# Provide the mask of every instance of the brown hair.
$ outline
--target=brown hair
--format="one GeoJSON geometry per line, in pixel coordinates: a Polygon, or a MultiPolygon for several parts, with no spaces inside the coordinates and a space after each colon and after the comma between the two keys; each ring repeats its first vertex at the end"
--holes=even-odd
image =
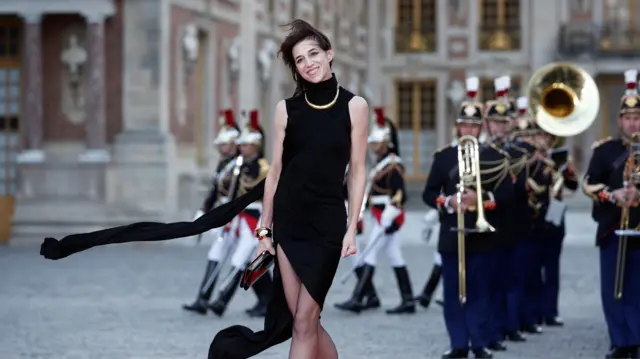
{"type": "MultiPolygon", "coordinates": [[[[325,51],[329,51],[332,47],[328,37],[304,20],[296,19],[284,26],[289,27],[289,34],[287,35],[282,43],[278,52],[278,56],[281,57],[284,63],[290,70],[293,78],[296,83],[296,88],[293,95],[297,95],[303,92],[304,88],[303,79],[298,75],[295,62],[293,55],[293,47],[302,41],[309,39],[315,40],[320,48],[325,51]]],[[[329,65],[332,66],[332,60],[329,65]]]]}

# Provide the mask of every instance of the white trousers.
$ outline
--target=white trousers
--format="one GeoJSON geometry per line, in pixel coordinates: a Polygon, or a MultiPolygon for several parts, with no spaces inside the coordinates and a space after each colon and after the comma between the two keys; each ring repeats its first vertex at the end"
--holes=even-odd
{"type": "Polygon", "coordinates": [[[203,235],[214,237],[208,254],[208,260],[212,261],[221,262],[225,260],[228,257],[229,253],[233,248],[234,243],[236,242],[235,233],[236,233],[235,229],[239,222],[239,218],[237,216],[230,224],[231,229],[226,231],[225,232],[224,227],[216,228],[208,231],[203,235]]]}
{"type": "Polygon", "coordinates": [[[239,219],[239,232],[237,245],[231,259],[231,265],[238,270],[243,270],[253,258],[259,241],[255,238],[254,233],[255,228],[250,228],[245,219],[239,219]]]}
{"type": "Polygon", "coordinates": [[[392,267],[401,267],[406,265],[400,246],[400,244],[396,237],[397,231],[391,234],[384,234],[384,227],[375,221],[372,224],[372,231],[369,237],[369,240],[363,253],[367,253],[364,258],[364,262],[369,265],[374,266],[377,264],[377,256],[379,251],[383,250],[386,252],[389,263],[392,267]]]}

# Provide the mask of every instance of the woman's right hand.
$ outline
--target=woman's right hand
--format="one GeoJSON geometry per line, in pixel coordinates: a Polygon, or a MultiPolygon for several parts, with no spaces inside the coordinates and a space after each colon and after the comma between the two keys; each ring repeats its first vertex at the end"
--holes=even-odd
{"type": "Polygon", "coordinates": [[[272,240],[271,238],[265,238],[267,237],[263,238],[258,241],[258,246],[256,256],[256,258],[260,255],[265,251],[269,251],[272,255],[275,255],[275,251],[272,240]]]}

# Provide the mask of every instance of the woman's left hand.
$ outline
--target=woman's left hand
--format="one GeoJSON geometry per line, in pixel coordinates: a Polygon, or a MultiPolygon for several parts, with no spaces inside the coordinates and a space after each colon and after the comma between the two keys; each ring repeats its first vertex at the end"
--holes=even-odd
{"type": "Polygon", "coordinates": [[[355,233],[351,233],[349,230],[345,235],[344,239],[343,240],[342,252],[341,254],[343,258],[345,258],[356,253],[357,252],[356,243],[356,237],[355,233]]]}

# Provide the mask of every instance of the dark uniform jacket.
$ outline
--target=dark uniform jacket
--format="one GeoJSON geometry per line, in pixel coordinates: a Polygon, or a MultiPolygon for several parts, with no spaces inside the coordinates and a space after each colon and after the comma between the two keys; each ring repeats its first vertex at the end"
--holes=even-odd
{"type": "Polygon", "coordinates": [[[529,172],[528,162],[533,152],[533,147],[526,143],[519,141],[514,141],[505,146],[504,150],[510,155],[510,168],[514,179],[513,188],[514,195],[513,200],[510,204],[510,214],[504,224],[505,228],[508,233],[505,242],[512,245],[525,236],[529,231],[530,226],[528,200],[527,187],[527,180],[529,172]]]}
{"type": "MultiPolygon", "coordinates": [[[[612,201],[612,191],[623,187],[623,173],[631,168],[628,164],[629,156],[629,144],[624,140],[607,138],[595,143],[593,147],[593,154],[583,181],[583,192],[593,199],[592,217],[598,224],[596,245],[601,246],[607,237],[620,227],[622,209],[612,201]]],[[[635,229],[640,222],[640,207],[630,207],[630,214],[629,229],[635,229]]],[[[628,244],[630,248],[640,249],[640,237],[629,237],[628,244]]]]}
{"type": "Polygon", "coordinates": [[[227,192],[230,190],[233,174],[233,166],[237,157],[238,156],[231,156],[221,160],[219,162],[212,180],[211,188],[202,206],[202,211],[206,213],[216,206],[218,201],[223,197],[229,198],[230,194],[227,192]]]}
{"type": "MultiPolygon", "coordinates": [[[[458,147],[450,145],[434,153],[433,163],[423,193],[423,201],[428,205],[439,210],[440,216],[440,231],[438,249],[441,253],[457,251],[457,232],[451,229],[457,228],[457,212],[450,213],[444,206],[447,196],[451,196],[450,201],[456,201],[457,186],[459,182],[458,161],[458,147]]],[[[513,196],[513,184],[510,169],[508,155],[494,145],[481,145],[479,151],[483,205],[487,221],[498,231],[498,226],[500,214],[496,209],[509,204],[513,196]]],[[[496,232],[491,233],[466,233],[466,249],[473,252],[487,251],[494,248],[500,243],[496,232]]],[[[474,228],[478,212],[469,210],[464,214],[465,228],[474,228]]]]}
{"type": "MultiPolygon", "coordinates": [[[[257,156],[251,159],[247,159],[245,158],[241,167],[238,182],[237,190],[234,198],[240,197],[250,191],[263,180],[265,179],[270,167],[266,159],[260,156],[257,156]]],[[[259,219],[261,215],[261,208],[258,208],[254,205],[250,205],[240,214],[246,214],[256,219],[259,219]]]]}
{"type": "MultiPolygon", "coordinates": [[[[368,201],[370,207],[373,215],[379,223],[387,205],[391,205],[401,210],[406,201],[406,194],[404,176],[404,168],[399,157],[395,154],[390,152],[379,157],[378,164],[381,167],[373,179],[368,201]],[[377,200],[384,197],[389,199],[389,203],[384,203],[377,200]]],[[[401,211],[391,223],[391,225],[385,228],[385,233],[389,234],[398,231],[404,222],[404,211],[401,211]]]]}

